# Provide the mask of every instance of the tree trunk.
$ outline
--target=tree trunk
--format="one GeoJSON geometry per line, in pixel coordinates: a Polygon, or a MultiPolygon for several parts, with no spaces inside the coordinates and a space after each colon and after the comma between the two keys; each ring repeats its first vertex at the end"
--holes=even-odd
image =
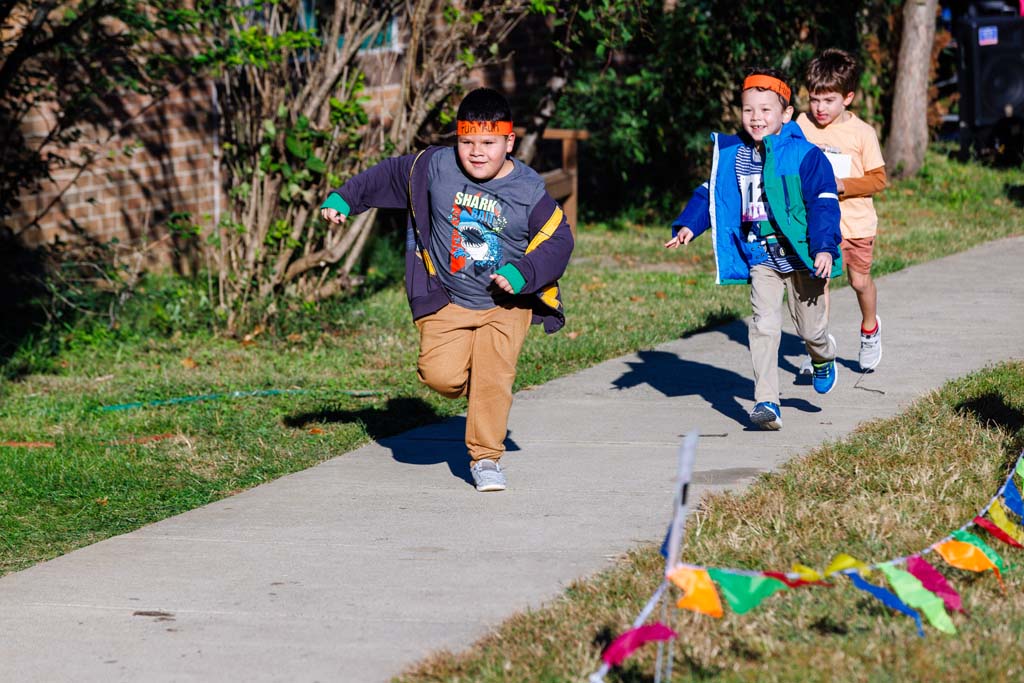
{"type": "Polygon", "coordinates": [[[923,164],[929,136],[927,120],[928,94],[932,47],[935,33],[937,0],[906,0],[903,10],[903,27],[897,69],[891,126],[885,154],[887,165],[895,177],[915,175],[923,164]]]}
{"type": "Polygon", "coordinates": [[[559,63],[559,67],[547,82],[546,91],[535,113],[527,123],[526,132],[519,144],[516,155],[519,160],[528,165],[532,164],[537,152],[539,142],[549,121],[556,111],[557,103],[561,96],[568,81],[568,59],[562,58],[559,63]]]}

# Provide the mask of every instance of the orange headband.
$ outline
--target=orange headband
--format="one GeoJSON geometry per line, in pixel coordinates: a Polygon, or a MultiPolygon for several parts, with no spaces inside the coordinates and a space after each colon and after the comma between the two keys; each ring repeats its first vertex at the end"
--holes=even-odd
{"type": "Polygon", "coordinates": [[[754,88],[760,88],[772,91],[780,95],[788,104],[790,100],[791,90],[782,80],[765,74],[756,74],[747,77],[744,82],[743,86],[743,90],[754,88]]]}
{"type": "Polygon", "coordinates": [[[457,120],[457,135],[510,135],[513,131],[513,125],[512,121],[479,121],[457,120]]]}

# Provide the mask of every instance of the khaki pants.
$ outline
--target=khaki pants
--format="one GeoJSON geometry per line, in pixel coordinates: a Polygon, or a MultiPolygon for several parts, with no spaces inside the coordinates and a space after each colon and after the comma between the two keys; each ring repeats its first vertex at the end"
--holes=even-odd
{"type": "Polygon", "coordinates": [[[788,308],[798,334],[803,339],[812,361],[818,363],[835,359],[836,350],[834,342],[829,334],[829,315],[826,279],[812,277],[806,270],[783,274],[763,265],[751,268],[751,300],[753,316],[749,331],[749,339],[755,382],[755,402],[780,403],[778,364],[782,327],[782,305],[784,292],[788,292],[788,308]]]}
{"type": "Polygon", "coordinates": [[[530,327],[532,311],[528,309],[497,307],[485,310],[470,310],[452,303],[434,313],[415,321],[420,333],[420,351],[418,363],[418,375],[421,382],[448,398],[457,398],[468,394],[468,404],[465,442],[472,461],[487,459],[499,460],[503,453],[518,357],[530,327]]]}

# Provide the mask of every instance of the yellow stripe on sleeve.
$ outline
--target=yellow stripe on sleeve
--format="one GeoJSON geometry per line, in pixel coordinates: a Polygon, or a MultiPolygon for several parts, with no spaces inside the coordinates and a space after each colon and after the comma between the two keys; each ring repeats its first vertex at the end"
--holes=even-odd
{"type": "Polygon", "coordinates": [[[541,291],[540,296],[541,301],[552,309],[557,310],[559,309],[558,293],[558,286],[552,285],[541,291]]]}
{"type": "Polygon", "coordinates": [[[427,271],[429,275],[436,275],[436,271],[432,262],[432,261],[426,251],[421,249],[419,252],[424,262],[427,271]]]}
{"type": "Polygon", "coordinates": [[[555,210],[536,236],[532,239],[525,252],[527,254],[531,252],[550,237],[561,223],[563,216],[563,212],[561,208],[556,205],[555,210]]]}

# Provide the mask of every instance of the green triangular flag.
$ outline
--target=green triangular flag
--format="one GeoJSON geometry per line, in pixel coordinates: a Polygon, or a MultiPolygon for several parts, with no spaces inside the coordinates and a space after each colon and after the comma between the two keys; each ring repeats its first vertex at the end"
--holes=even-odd
{"type": "Polygon", "coordinates": [[[1024,457],[1021,457],[1018,461],[1016,467],[1016,471],[1017,475],[1021,477],[1022,481],[1024,481],[1024,457]]]}
{"type": "Polygon", "coordinates": [[[956,633],[956,629],[945,609],[942,598],[927,590],[917,578],[908,572],[887,563],[878,566],[886,577],[897,596],[908,605],[922,611],[933,626],[942,632],[952,634],[956,633]]]}
{"type": "Polygon", "coordinates": [[[964,530],[958,530],[951,533],[954,539],[976,546],[994,563],[1001,573],[1005,572],[1004,562],[1001,556],[977,536],[964,530]]]}
{"type": "Polygon", "coordinates": [[[718,569],[707,569],[708,573],[718,585],[721,592],[725,597],[731,608],[736,614],[744,614],[759,605],[764,599],[781,590],[786,590],[785,584],[779,580],[769,577],[738,574],[718,569]]]}

